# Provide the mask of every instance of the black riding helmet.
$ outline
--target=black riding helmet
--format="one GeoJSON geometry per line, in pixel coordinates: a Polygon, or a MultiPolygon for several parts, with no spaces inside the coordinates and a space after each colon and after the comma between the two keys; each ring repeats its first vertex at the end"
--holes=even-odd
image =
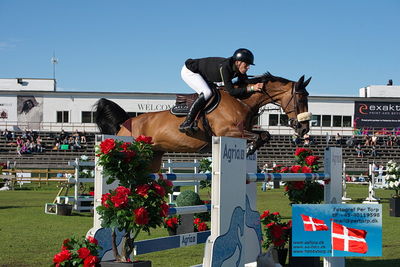
{"type": "Polygon", "coordinates": [[[254,57],[253,53],[249,50],[244,48],[240,48],[235,51],[232,57],[235,61],[238,60],[238,61],[242,61],[248,64],[253,65],[254,65],[254,57]]]}

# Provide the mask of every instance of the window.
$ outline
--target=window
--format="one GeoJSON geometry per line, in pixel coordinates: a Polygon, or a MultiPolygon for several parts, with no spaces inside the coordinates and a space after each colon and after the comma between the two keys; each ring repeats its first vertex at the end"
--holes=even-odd
{"type": "Polygon", "coordinates": [[[57,111],[57,123],[68,123],[69,121],[69,111],[57,111]]]}
{"type": "Polygon", "coordinates": [[[95,121],[95,112],[89,111],[82,111],[82,123],[94,123],[95,121]]]}
{"type": "Polygon", "coordinates": [[[322,115],[322,126],[325,127],[330,127],[331,125],[331,116],[329,115],[322,115]]]}
{"type": "Polygon", "coordinates": [[[269,114],[269,126],[278,126],[278,114],[269,114]]]}
{"type": "Polygon", "coordinates": [[[343,127],[351,127],[351,116],[343,116],[343,127]]]}
{"type": "Polygon", "coordinates": [[[311,124],[311,126],[317,127],[321,126],[321,115],[312,115],[311,124]]]}
{"type": "Polygon", "coordinates": [[[331,126],[336,127],[342,127],[342,116],[335,116],[334,114],[333,119],[333,125],[331,126]]]}

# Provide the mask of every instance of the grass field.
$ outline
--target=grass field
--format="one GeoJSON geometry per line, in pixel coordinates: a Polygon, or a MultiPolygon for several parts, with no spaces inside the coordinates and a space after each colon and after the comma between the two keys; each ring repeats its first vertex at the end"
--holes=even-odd
{"type": "MultiPolygon", "coordinates": [[[[39,189],[32,186],[25,190],[7,191],[0,192],[0,266],[51,266],[53,255],[58,252],[64,239],[73,235],[78,236],[84,236],[93,223],[93,218],[88,213],[73,213],[73,216],[59,216],[44,214],[44,206],[46,202],[52,202],[58,189],[54,186],[45,186],[39,189]]],[[[400,266],[400,217],[389,217],[388,201],[392,192],[385,190],[378,190],[376,195],[382,199],[383,211],[383,257],[355,258],[346,258],[346,266],[360,266],[364,267],[375,266],[400,266]]],[[[189,266],[201,263],[203,254],[203,245],[143,255],[139,259],[151,260],[154,266],[189,266]]],[[[257,193],[259,212],[267,209],[280,212],[284,218],[291,218],[291,211],[288,200],[283,194],[283,189],[275,189],[263,193],[260,189],[257,193]]],[[[354,185],[348,185],[348,196],[352,198],[354,203],[360,203],[367,196],[368,186],[354,185]]],[[[166,229],[160,228],[153,231],[150,237],[146,234],[139,235],[139,240],[168,235],[166,229]]],[[[203,190],[202,195],[208,194],[203,190]]]]}

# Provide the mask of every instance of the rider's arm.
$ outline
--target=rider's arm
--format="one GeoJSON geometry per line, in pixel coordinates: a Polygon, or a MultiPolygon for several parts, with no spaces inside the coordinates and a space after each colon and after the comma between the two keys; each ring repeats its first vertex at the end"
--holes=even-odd
{"type": "MultiPolygon", "coordinates": [[[[240,82],[240,86],[238,88],[234,88],[232,81],[233,76],[229,69],[223,66],[220,67],[220,72],[222,80],[224,84],[226,91],[232,96],[236,97],[240,97],[246,94],[248,91],[245,84],[241,83],[240,82]]],[[[243,79],[239,77],[239,78],[238,82],[242,80],[243,79]]]]}

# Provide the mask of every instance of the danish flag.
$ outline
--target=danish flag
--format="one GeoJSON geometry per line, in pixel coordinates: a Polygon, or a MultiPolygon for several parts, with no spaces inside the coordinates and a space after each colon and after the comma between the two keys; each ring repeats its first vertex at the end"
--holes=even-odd
{"type": "Polygon", "coordinates": [[[327,231],[328,229],[328,227],[323,220],[318,219],[305,215],[301,214],[302,220],[303,220],[304,228],[305,231],[327,231]]]}
{"type": "Polygon", "coordinates": [[[365,254],[368,250],[368,246],[366,240],[365,240],[367,233],[365,230],[356,229],[347,227],[343,225],[339,224],[333,222],[332,227],[332,246],[334,250],[338,250],[352,252],[361,253],[365,254]]]}

